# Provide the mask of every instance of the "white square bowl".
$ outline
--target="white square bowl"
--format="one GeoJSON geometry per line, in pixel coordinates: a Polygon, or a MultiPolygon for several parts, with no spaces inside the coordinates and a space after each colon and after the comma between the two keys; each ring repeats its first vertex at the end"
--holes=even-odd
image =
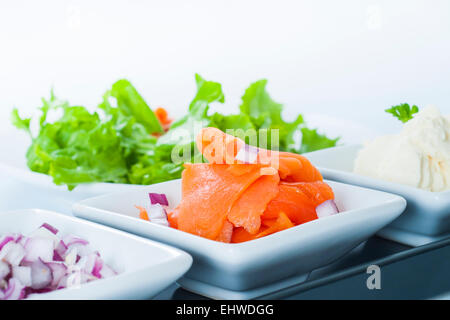
{"type": "Polygon", "coordinates": [[[109,278],[96,280],[82,285],[77,288],[68,288],[46,293],[30,295],[29,299],[45,300],[50,299],[143,299],[151,298],[182,276],[190,267],[192,263],[192,257],[183,251],[146,239],[84,220],[44,210],[32,209],[0,213],[0,235],[12,232],[26,235],[37,229],[44,223],[48,223],[58,229],[62,235],[71,233],[88,240],[93,249],[98,250],[106,263],[120,274],[109,278]]]}
{"type": "Polygon", "coordinates": [[[253,298],[290,283],[282,280],[291,277],[296,281],[303,281],[312,270],[330,263],[343,255],[374,234],[401,214],[406,204],[405,200],[399,196],[329,181],[336,195],[336,203],[342,212],[337,215],[313,221],[255,240],[237,244],[228,244],[214,241],[171,228],[155,224],[139,219],[137,210],[134,206],[148,204],[148,192],[165,193],[172,207],[176,206],[181,198],[181,179],[148,186],[143,190],[111,194],[85,200],[72,205],[73,213],[77,216],[105,224],[178,247],[190,253],[194,259],[193,267],[179,283],[186,289],[214,298],[253,298]]]}
{"type": "Polygon", "coordinates": [[[346,183],[392,193],[402,196],[407,200],[407,207],[404,214],[403,214],[386,228],[378,233],[382,237],[412,246],[418,246],[440,240],[450,236],[450,191],[438,192],[431,192],[400,184],[381,180],[353,173],[354,162],[362,145],[352,145],[331,148],[304,154],[315,166],[317,166],[325,178],[346,183]]]}

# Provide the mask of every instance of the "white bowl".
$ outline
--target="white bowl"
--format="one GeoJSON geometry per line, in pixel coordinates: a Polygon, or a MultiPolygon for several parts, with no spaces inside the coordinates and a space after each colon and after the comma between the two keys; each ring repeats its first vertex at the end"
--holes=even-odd
{"type": "Polygon", "coordinates": [[[450,230],[450,191],[438,192],[431,192],[408,186],[396,183],[389,182],[353,173],[354,162],[357,156],[358,152],[362,147],[361,145],[354,145],[331,148],[309,153],[304,155],[316,166],[317,166],[325,178],[351,184],[397,194],[403,197],[407,200],[407,207],[405,213],[403,214],[386,228],[381,231],[379,235],[389,239],[413,246],[417,246],[440,240],[449,236],[450,230]]]}
{"type": "Polygon", "coordinates": [[[28,234],[35,230],[44,223],[48,223],[60,230],[63,235],[68,233],[77,235],[89,241],[92,248],[98,250],[106,263],[120,273],[115,276],[86,283],[77,288],[68,288],[47,293],[31,295],[29,299],[147,299],[157,294],[179,278],[189,269],[192,263],[192,257],[180,250],[146,239],[84,220],[44,210],[33,209],[0,213],[0,235],[11,232],[28,234]]]}
{"type": "Polygon", "coordinates": [[[172,245],[187,251],[194,257],[193,266],[180,283],[186,289],[215,298],[253,298],[270,290],[279,289],[279,285],[288,284],[279,280],[293,277],[299,281],[304,281],[308,273],[314,269],[325,265],[340,257],[374,234],[401,214],[406,204],[404,199],[394,195],[333,182],[329,182],[335,193],[337,205],[342,210],[340,214],[306,223],[256,240],[237,244],[228,244],[210,240],[194,235],[139,219],[137,209],[133,206],[148,204],[148,192],[166,193],[171,206],[176,206],[181,198],[181,179],[148,186],[144,190],[106,195],[85,200],[74,204],[72,208],[75,215],[105,224],[172,245]],[[278,287],[271,284],[278,281],[278,287]]]}

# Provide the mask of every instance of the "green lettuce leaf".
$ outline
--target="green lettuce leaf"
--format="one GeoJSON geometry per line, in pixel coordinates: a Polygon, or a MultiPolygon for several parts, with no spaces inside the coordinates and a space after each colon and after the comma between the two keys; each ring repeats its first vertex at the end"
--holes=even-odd
{"type": "Polygon", "coordinates": [[[123,79],[116,82],[103,96],[102,101],[93,112],[82,106],[72,106],[66,101],[58,99],[51,90],[50,99],[42,99],[41,114],[36,121],[40,125],[38,133],[31,137],[30,126],[32,119],[20,117],[17,109],[13,109],[11,116],[12,123],[18,128],[29,133],[32,140],[26,155],[29,168],[33,171],[51,175],[55,184],[66,185],[70,190],[80,183],[99,182],[142,184],[151,184],[179,178],[183,169],[183,163],[187,161],[194,162],[205,161],[195,146],[195,137],[202,128],[210,126],[219,128],[225,132],[230,129],[237,131],[230,132],[254,145],[291,152],[307,152],[336,145],[337,139],[331,139],[307,127],[301,115],[291,122],[284,121],[282,117],[282,105],[272,100],[266,89],[267,80],[261,80],[254,83],[245,91],[238,114],[225,115],[218,112],[208,115],[210,104],[225,101],[221,85],[216,82],[204,80],[198,73],[195,77],[198,91],[190,103],[187,113],[172,125],[169,131],[165,134],[156,116],[146,102],[129,81],[123,79]],[[252,140],[246,134],[250,129],[257,133],[257,140],[252,140]],[[271,143],[272,134],[277,134],[279,139],[274,139],[275,144],[271,143]],[[55,120],[50,121],[50,114],[59,116],[55,120]]]}
{"type": "MultiPolygon", "coordinates": [[[[157,138],[149,134],[162,130],[161,125],[152,111],[130,83],[125,80],[118,80],[104,96],[104,100],[97,110],[102,111],[103,117],[97,112],[91,112],[81,106],[71,106],[68,102],[59,100],[51,93],[50,100],[43,99],[42,114],[39,119],[40,128],[37,136],[33,138],[32,143],[27,152],[27,164],[32,171],[48,174],[53,177],[54,183],[59,185],[66,184],[70,190],[80,183],[97,182],[130,183],[130,174],[135,180],[137,175],[132,169],[146,156],[154,154],[157,138]],[[56,121],[48,122],[48,116],[51,111],[58,109],[63,113],[56,121]],[[116,106],[112,105],[114,99],[116,106]]],[[[12,111],[13,122],[17,127],[29,131],[29,123],[31,119],[21,119],[18,115],[17,109],[12,111]]]]}
{"type": "Polygon", "coordinates": [[[406,103],[402,103],[404,104],[397,105],[385,110],[386,112],[391,114],[399,120],[404,123],[412,119],[414,114],[419,112],[419,108],[415,105],[411,106],[406,103]]]}
{"type": "Polygon", "coordinates": [[[305,153],[336,146],[336,145],[340,138],[330,139],[325,135],[317,133],[317,129],[310,129],[306,127],[301,127],[302,137],[302,142],[300,148],[299,153],[305,153]]]}
{"type": "MultiPolygon", "coordinates": [[[[330,139],[324,135],[320,135],[314,130],[308,129],[301,114],[294,121],[290,122],[284,121],[282,117],[283,106],[276,102],[271,98],[266,89],[267,80],[260,80],[251,84],[247,89],[242,98],[242,103],[240,107],[241,113],[249,116],[257,130],[267,130],[268,136],[266,144],[268,148],[297,153],[302,153],[329,147],[335,146],[339,139],[330,139]],[[273,129],[278,130],[279,140],[279,146],[271,146],[271,134],[273,129]],[[296,137],[302,137],[300,142],[296,137]]],[[[261,140],[257,142],[261,147],[261,140]]]]}
{"type": "Polygon", "coordinates": [[[207,81],[197,74],[196,73],[195,78],[197,86],[197,92],[194,98],[189,105],[188,113],[183,117],[172,124],[170,130],[158,140],[158,145],[165,145],[183,147],[183,146],[193,144],[197,133],[203,128],[211,125],[211,117],[208,116],[209,104],[216,102],[222,103],[225,101],[221,86],[218,82],[207,81]]]}
{"type": "Polygon", "coordinates": [[[11,121],[13,125],[19,129],[27,131],[31,136],[30,128],[30,124],[31,118],[21,118],[19,115],[17,108],[15,108],[12,110],[11,117],[11,121]]]}
{"type": "Polygon", "coordinates": [[[137,122],[143,125],[149,134],[156,133],[164,133],[162,126],[153,112],[142,97],[128,80],[122,79],[113,84],[112,88],[104,96],[104,103],[99,107],[110,110],[108,112],[114,116],[117,117],[132,119],[137,122]],[[113,107],[109,101],[110,98],[115,98],[117,107],[113,107]]]}

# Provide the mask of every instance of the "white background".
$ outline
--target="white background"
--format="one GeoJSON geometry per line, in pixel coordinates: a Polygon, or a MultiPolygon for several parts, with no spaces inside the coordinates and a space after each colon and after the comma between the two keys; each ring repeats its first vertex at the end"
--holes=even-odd
{"type": "Polygon", "coordinates": [[[195,90],[194,73],[222,83],[227,102],[214,108],[228,112],[236,110],[244,90],[250,82],[262,78],[270,80],[268,87],[274,100],[285,103],[286,117],[302,112],[313,125],[320,126],[321,131],[342,136],[346,142],[356,142],[379,133],[400,129],[400,124],[382,110],[403,101],[420,105],[435,104],[445,113],[450,113],[450,1],[443,0],[423,1],[381,1],[371,0],[313,1],[83,1],[79,0],[61,1],[0,1],[0,131],[9,129],[9,112],[14,105],[25,113],[40,105],[40,97],[48,95],[52,85],[58,96],[68,99],[73,104],[96,105],[102,94],[116,79],[126,77],[136,85],[151,106],[165,106],[176,119],[184,113],[195,90]]]}

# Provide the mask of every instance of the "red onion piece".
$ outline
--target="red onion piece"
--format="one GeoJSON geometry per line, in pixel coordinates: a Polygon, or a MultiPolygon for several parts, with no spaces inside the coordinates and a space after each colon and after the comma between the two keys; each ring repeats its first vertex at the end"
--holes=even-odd
{"type": "Polygon", "coordinates": [[[160,204],[164,206],[168,206],[169,204],[167,198],[165,194],[151,193],[149,193],[149,195],[150,201],[152,205],[155,204],[160,204]]]}
{"type": "Polygon", "coordinates": [[[93,275],[98,278],[102,278],[101,273],[100,273],[102,269],[103,265],[103,262],[101,258],[97,257],[95,261],[95,263],[92,271],[92,275],[93,275]]]}
{"type": "Polygon", "coordinates": [[[34,261],[31,265],[31,269],[32,283],[31,287],[34,289],[42,289],[46,287],[51,284],[53,279],[52,272],[51,268],[41,259],[39,258],[38,260],[34,261]]]}
{"type": "Polygon", "coordinates": [[[339,211],[334,201],[335,200],[329,200],[325,201],[316,207],[316,213],[318,217],[318,218],[322,218],[333,215],[339,213],[339,211]]]}
{"type": "Polygon", "coordinates": [[[154,204],[149,207],[147,211],[149,218],[150,222],[158,224],[165,226],[169,226],[169,224],[166,211],[165,210],[160,204],[154,204]]]}
{"type": "Polygon", "coordinates": [[[66,265],[64,263],[58,262],[50,262],[46,264],[51,270],[52,272],[52,281],[51,285],[52,287],[56,287],[64,276],[66,275],[68,269],[66,265]]]}
{"type": "Polygon", "coordinates": [[[89,243],[87,240],[80,238],[76,236],[70,235],[68,235],[63,238],[63,242],[65,243],[67,247],[71,247],[69,246],[77,244],[84,245],[88,245],[89,243]]]}
{"type": "Polygon", "coordinates": [[[23,235],[18,235],[15,240],[16,243],[21,243],[22,239],[23,239],[23,235]]]}
{"type": "Polygon", "coordinates": [[[11,265],[13,266],[17,266],[21,263],[24,258],[26,254],[26,251],[23,246],[17,243],[13,242],[9,242],[7,246],[6,245],[5,250],[7,249],[8,252],[6,254],[3,258],[3,260],[7,262],[11,265]]]}
{"type": "Polygon", "coordinates": [[[106,264],[104,264],[100,272],[101,278],[108,278],[113,276],[117,274],[111,267],[106,264]]]}
{"type": "Polygon", "coordinates": [[[12,276],[18,280],[19,280],[21,284],[27,287],[31,286],[32,284],[31,267],[23,266],[14,266],[12,272],[12,276]]]}
{"type": "Polygon", "coordinates": [[[66,282],[66,288],[75,287],[75,288],[81,285],[82,281],[82,274],[79,270],[78,272],[74,272],[67,277],[66,282]]]}
{"type": "Polygon", "coordinates": [[[66,252],[68,248],[66,244],[61,240],[60,240],[55,249],[55,250],[61,257],[65,256],[66,252]]]}
{"type": "Polygon", "coordinates": [[[10,268],[9,264],[5,262],[0,260],[0,281],[2,280],[9,275],[11,271],[10,268]]]}
{"type": "Polygon", "coordinates": [[[77,250],[76,248],[72,248],[69,250],[68,251],[64,261],[68,266],[73,265],[77,262],[77,250]]]}
{"type": "Polygon", "coordinates": [[[235,160],[237,160],[243,163],[248,164],[253,164],[257,162],[259,150],[258,148],[245,144],[239,151],[235,157],[235,160]]]}
{"type": "Polygon", "coordinates": [[[34,289],[30,287],[26,287],[25,290],[25,298],[32,294],[36,294],[47,293],[53,291],[53,289],[48,287],[40,289],[34,289]]]}
{"type": "Polygon", "coordinates": [[[54,250],[53,255],[53,261],[61,262],[64,261],[64,260],[60,254],[59,254],[57,250],[54,250]]]}
{"type": "Polygon", "coordinates": [[[97,255],[95,254],[90,254],[86,256],[84,256],[77,262],[76,267],[78,267],[81,271],[82,269],[85,273],[89,274],[93,271],[97,257],[97,255]]]}
{"type": "MultiPolygon", "coordinates": [[[[68,235],[62,240],[57,236],[58,230],[45,223],[28,237],[18,234],[8,234],[0,239],[0,300],[7,299],[24,299],[30,294],[43,293],[67,287],[75,287],[91,281],[116,275],[117,273],[102,260],[98,251],[92,251],[88,244],[89,242],[76,236],[68,235]]],[[[166,213],[161,205],[157,204],[153,211],[157,218],[166,218],[166,213]]]]}
{"type": "Polygon", "coordinates": [[[58,229],[57,229],[50,225],[46,223],[42,224],[40,228],[44,228],[48,230],[54,234],[56,235],[58,233],[58,229]]]}
{"type": "Polygon", "coordinates": [[[26,254],[25,256],[25,260],[31,262],[37,261],[39,258],[47,262],[52,261],[53,255],[54,245],[53,240],[46,238],[39,237],[34,237],[28,238],[28,239],[25,245],[26,254]]]}
{"type": "Polygon", "coordinates": [[[4,293],[3,299],[6,300],[17,300],[25,298],[25,286],[21,284],[18,280],[14,278],[10,278],[8,282],[8,286],[4,293]]]}
{"type": "Polygon", "coordinates": [[[28,236],[28,238],[36,238],[34,237],[44,238],[52,241],[53,242],[53,246],[55,247],[59,244],[57,243],[61,240],[58,237],[58,236],[48,229],[44,227],[40,227],[37,229],[28,236]]]}
{"type": "Polygon", "coordinates": [[[15,241],[14,237],[10,236],[5,236],[1,242],[0,243],[0,250],[2,250],[4,246],[8,243],[12,241],[15,241]]]}

